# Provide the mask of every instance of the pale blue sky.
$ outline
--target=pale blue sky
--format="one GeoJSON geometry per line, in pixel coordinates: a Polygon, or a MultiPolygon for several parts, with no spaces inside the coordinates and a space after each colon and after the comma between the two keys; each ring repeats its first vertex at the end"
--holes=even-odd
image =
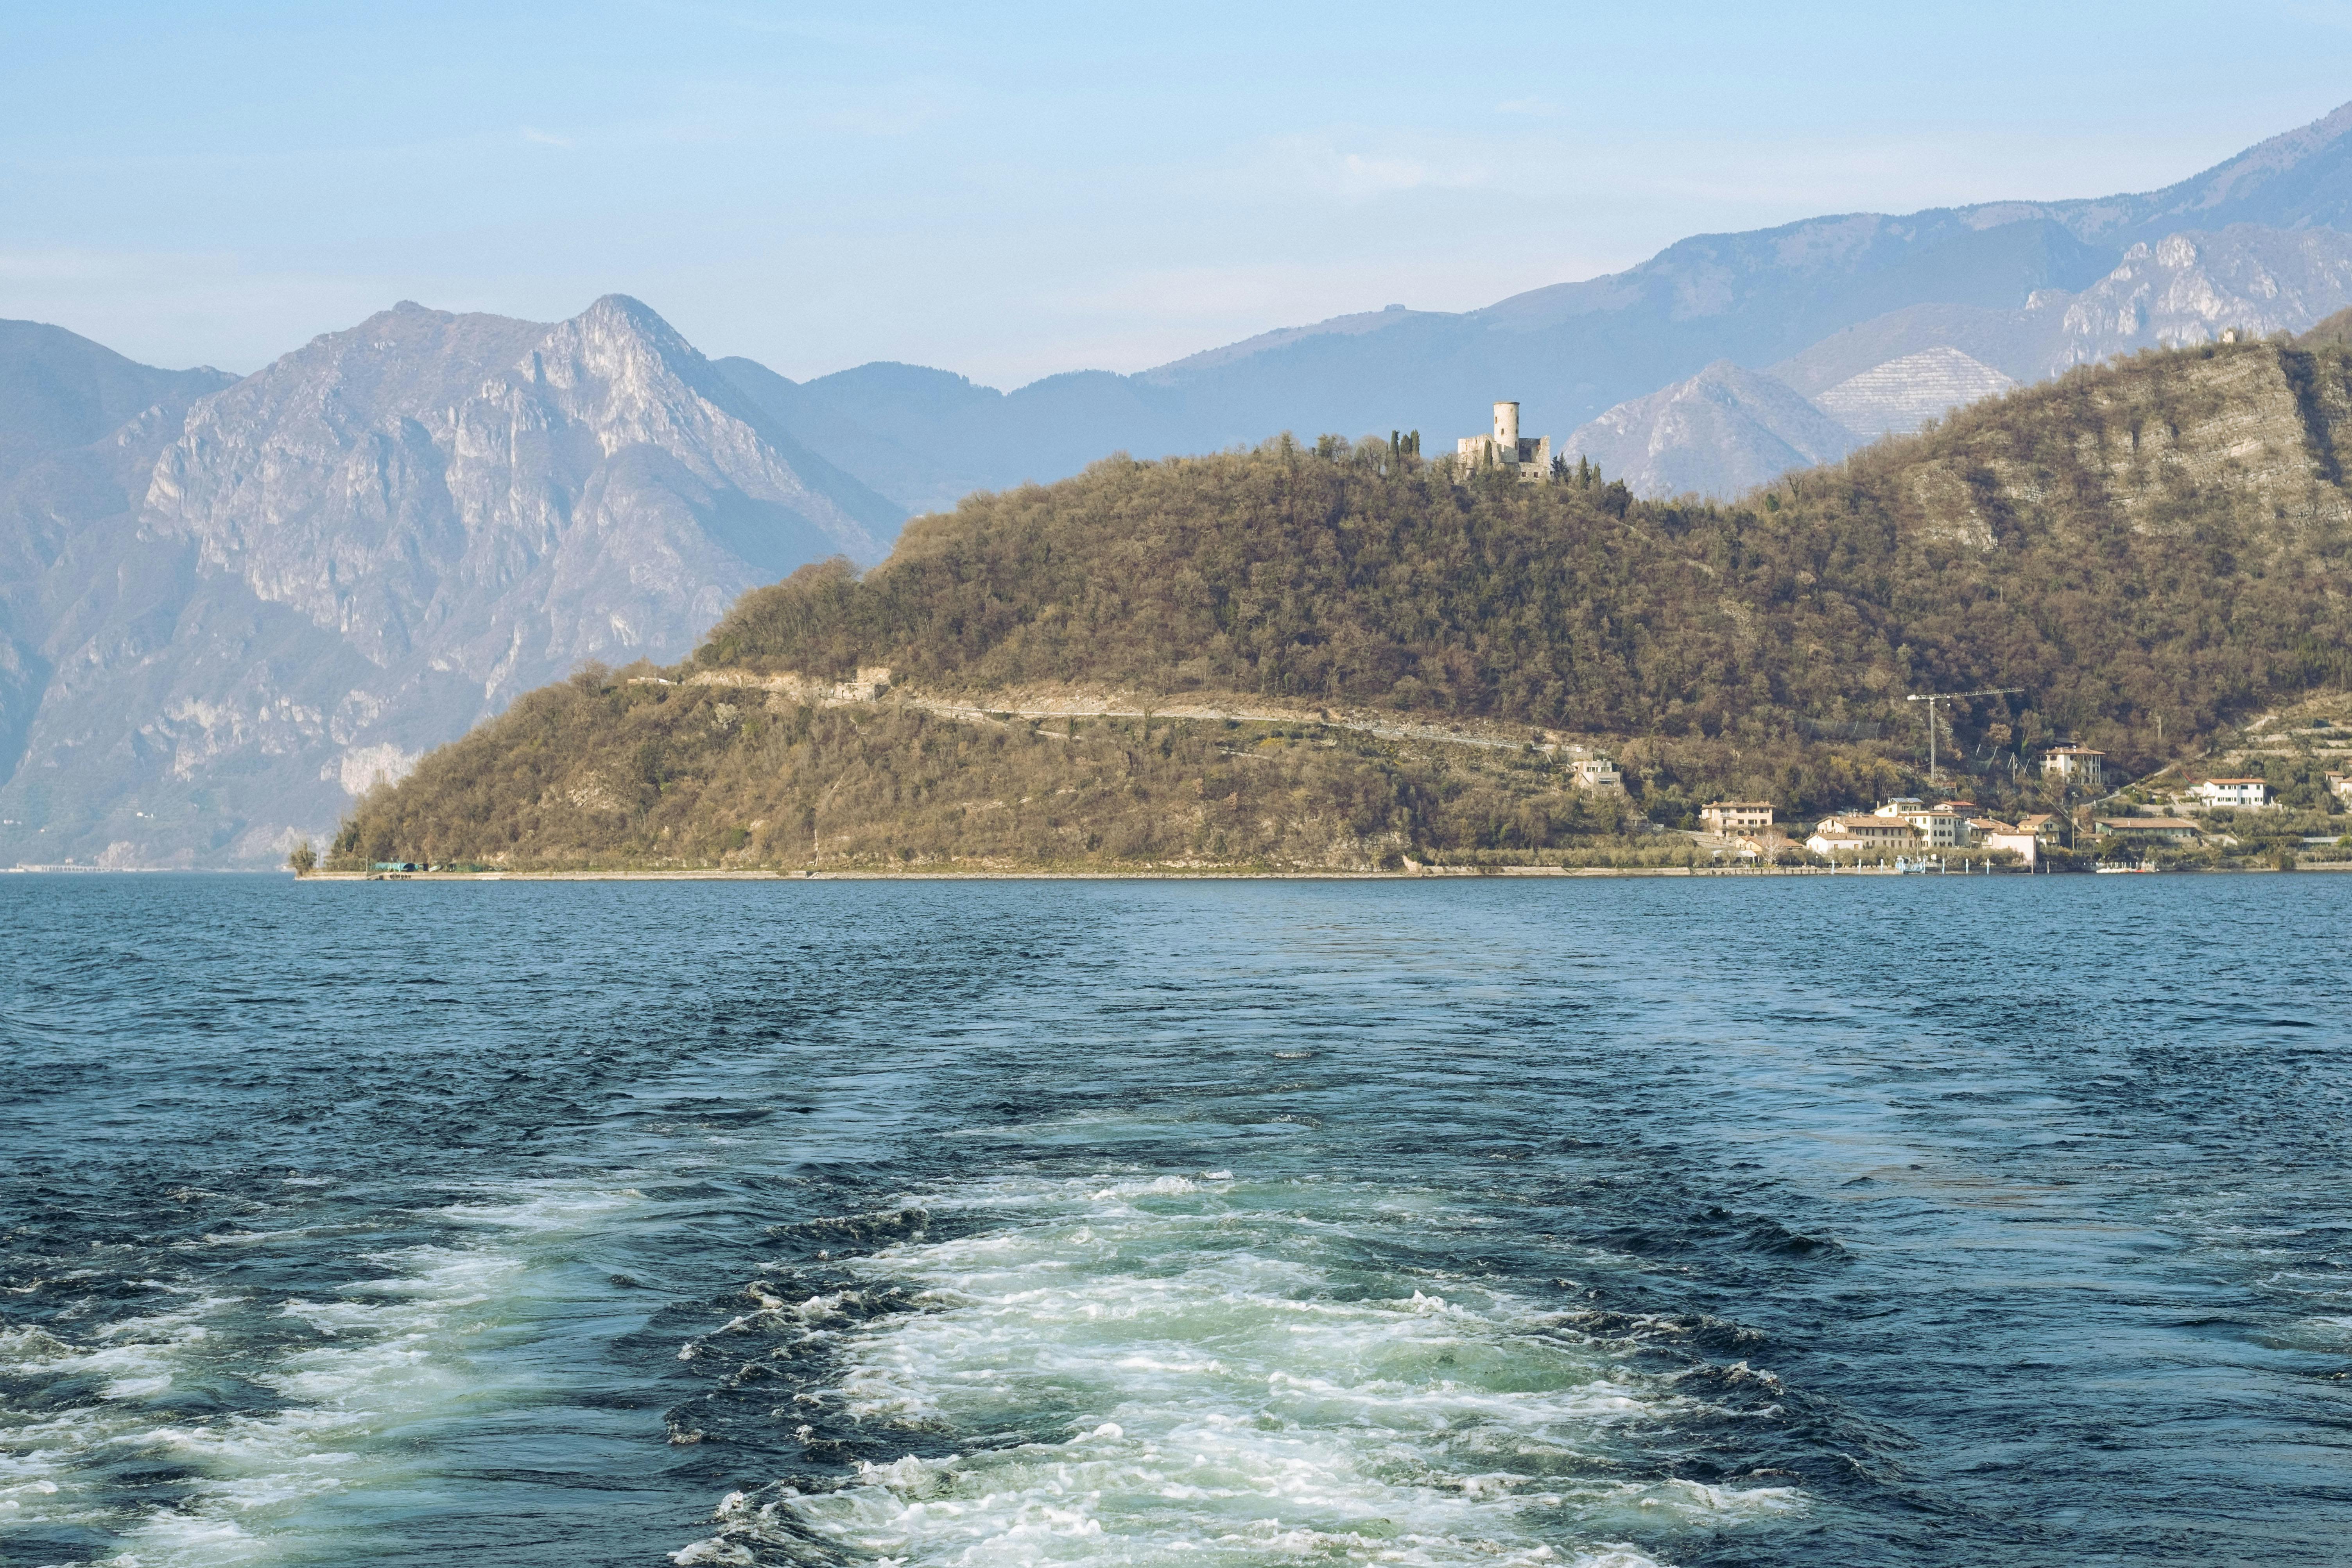
{"type": "Polygon", "coordinates": [[[2352,99],[2352,5],[2202,4],[1445,6],[1192,4],[1154,7],[753,5],[747,0],[615,0],[575,5],[16,3],[0,10],[0,315],[57,321],[148,362],[245,369],[401,299],[554,320],[614,289],[643,297],[710,354],[746,353],[799,378],[878,358],[940,364],[1002,385],[1074,367],[1133,370],[1269,328],[1388,304],[1453,310],[1629,265],[1687,233],[1762,226],[1822,212],[2101,194],[2164,184],[2352,99]]]}

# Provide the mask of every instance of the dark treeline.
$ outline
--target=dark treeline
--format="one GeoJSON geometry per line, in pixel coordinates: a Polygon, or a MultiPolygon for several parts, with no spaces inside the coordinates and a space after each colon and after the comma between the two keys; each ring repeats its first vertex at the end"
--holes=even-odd
{"type": "Polygon", "coordinates": [[[1908,692],[2022,686],[2024,695],[1955,710],[1960,748],[2019,750],[2057,733],[2105,748],[2134,771],[2273,695],[2349,679],[2346,507],[2332,443],[2347,411],[2346,353],[2265,343],[2149,355],[2013,395],[1735,506],[1633,502],[1621,486],[1456,473],[1382,441],[1270,444],[1253,452],[1149,463],[1113,458],[1063,484],[972,497],[953,512],[912,522],[891,561],[860,580],[836,562],[747,596],[696,657],[706,665],[755,665],[832,675],[878,663],[930,684],[980,690],[1032,683],[1100,684],[1171,693],[1202,689],[1497,719],[1603,734],[1785,741],[1858,720],[1916,742],[1925,732],[1908,692]],[[2227,455],[2251,431],[2273,449],[2253,459],[2227,455]]]}

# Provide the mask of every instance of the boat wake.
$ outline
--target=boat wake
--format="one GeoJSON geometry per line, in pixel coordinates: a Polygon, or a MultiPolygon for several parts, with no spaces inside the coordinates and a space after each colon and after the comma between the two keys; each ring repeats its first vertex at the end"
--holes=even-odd
{"type": "MultiPolygon", "coordinates": [[[[1256,1184],[1212,1172],[1196,1177],[997,1181],[913,1199],[913,1207],[865,1223],[880,1245],[845,1258],[833,1246],[770,1268],[751,1288],[753,1309],[680,1351],[688,1360],[741,1359],[730,1382],[775,1387],[770,1418],[795,1434],[811,1461],[834,1467],[724,1499],[714,1532],[672,1554],[678,1565],[875,1562],[898,1564],[1333,1561],[1406,1563],[1652,1563],[1645,1542],[1801,1512],[1806,1499],[1785,1484],[1699,1484],[1634,1461],[1644,1429],[1684,1419],[1770,1417],[1771,1407],[1701,1411],[1710,1396],[1632,1365],[1626,1342],[1587,1331],[1588,1314],[1426,1262],[1414,1247],[1487,1223],[1428,1194],[1335,1183],[1256,1184]]],[[[860,1222],[839,1221],[802,1239],[856,1235],[860,1222]]]]}

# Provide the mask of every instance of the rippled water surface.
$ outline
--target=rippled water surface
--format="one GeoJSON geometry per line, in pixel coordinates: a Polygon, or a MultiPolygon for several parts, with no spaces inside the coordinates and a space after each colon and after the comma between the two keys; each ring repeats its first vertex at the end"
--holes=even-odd
{"type": "Polygon", "coordinates": [[[1383,883],[292,884],[277,879],[0,878],[0,1563],[48,1564],[1273,1563],[2343,1563],[2352,1534],[2352,877],[1383,883]]]}

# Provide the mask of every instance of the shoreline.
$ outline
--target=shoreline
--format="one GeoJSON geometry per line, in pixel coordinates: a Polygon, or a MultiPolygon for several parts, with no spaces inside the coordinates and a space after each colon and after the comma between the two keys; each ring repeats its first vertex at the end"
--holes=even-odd
{"type": "MultiPolygon", "coordinates": [[[[448,882],[549,881],[806,881],[821,880],[950,882],[1017,880],[1302,880],[1381,881],[1665,878],[1727,879],[1967,877],[1976,879],[2017,879],[2043,875],[2021,871],[1977,873],[1898,871],[1892,868],[1569,868],[1514,867],[1491,868],[1434,868],[1399,871],[1274,871],[1168,868],[1125,870],[855,870],[803,871],[718,869],[688,870],[529,870],[474,872],[390,872],[315,871],[295,879],[306,882],[354,882],[387,880],[448,882]]],[[[2250,867],[2222,871],[2190,870],[2143,873],[2154,875],[2280,875],[2276,867],[2250,867]]],[[[2352,871],[2352,861],[2296,868],[2300,871],[2352,871]]],[[[2091,876],[2088,871],[2049,874],[2063,877],[2091,876]]]]}

